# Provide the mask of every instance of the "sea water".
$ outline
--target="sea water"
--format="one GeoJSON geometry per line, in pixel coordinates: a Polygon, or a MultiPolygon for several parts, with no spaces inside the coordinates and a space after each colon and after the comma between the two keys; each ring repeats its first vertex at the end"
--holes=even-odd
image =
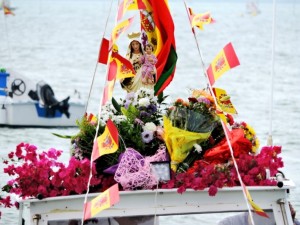
{"type": "MultiPolygon", "coordinates": [[[[201,58],[194,37],[191,31],[183,1],[169,1],[174,21],[178,60],[176,74],[172,82],[165,91],[171,101],[179,97],[188,98],[191,89],[206,87],[203,71],[226,44],[231,42],[240,61],[240,65],[225,74],[217,81],[215,86],[226,90],[238,112],[237,121],[244,121],[254,128],[263,147],[267,142],[267,138],[271,133],[275,145],[282,145],[282,156],[285,164],[282,172],[296,183],[296,188],[290,191],[289,198],[300,217],[300,180],[299,176],[300,168],[298,157],[300,144],[299,136],[300,124],[300,32],[299,19],[300,7],[299,0],[289,1],[277,1],[275,19],[272,1],[256,1],[260,13],[256,15],[247,14],[246,5],[247,1],[224,1],[218,0],[186,2],[197,13],[210,12],[216,23],[204,26],[204,31],[196,30],[196,39],[200,48],[201,58]],[[272,36],[273,23],[276,27],[272,36]],[[272,50],[274,50],[274,60],[272,61],[272,50]],[[201,60],[205,63],[203,69],[201,60]],[[271,44],[274,37],[274,45],[271,44]]],[[[115,23],[116,3],[112,3],[112,11],[108,20],[110,1],[106,0],[47,1],[43,0],[15,0],[10,2],[16,16],[3,16],[0,10],[0,67],[8,67],[31,78],[35,82],[43,80],[52,86],[57,98],[61,99],[77,90],[86,101],[91,90],[88,112],[97,114],[106,72],[105,66],[97,64],[100,41],[103,36],[108,38],[115,23]]],[[[52,134],[72,135],[78,132],[78,128],[56,129],[42,129],[24,128],[20,129],[0,128],[0,157],[3,158],[21,142],[25,142],[37,145],[39,149],[46,150],[51,147],[63,150],[62,161],[68,161],[70,144],[69,140],[56,137],[52,134]]],[[[221,217],[208,215],[181,216],[162,218],[160,222],[165,225],[216,224],[221,217]]],[[[14,209],[1,209],[3,215],[0,224],[18,224],[18,211],[14,209]]],[[[119,42],[120,53],[125,55],[128,41],[124,35],[119,42]]],[[[2,187],[9,178],[3,173],[3,166],[1,162],[0,183],[2,187]]],[[[124,97],[124,92],[117,83],[114,94],[118,98],[124,97]]]]}

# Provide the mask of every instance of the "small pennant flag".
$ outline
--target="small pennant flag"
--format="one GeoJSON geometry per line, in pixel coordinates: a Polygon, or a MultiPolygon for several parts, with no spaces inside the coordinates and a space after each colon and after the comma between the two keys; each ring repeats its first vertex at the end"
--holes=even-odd
{"type": "Polygon", "coordinates": [[[109,52],[109,41],[107,39],[103,38],[101,44],[98,58],[98,62],[103,64],[107,64],[109,52]]]}
{"type": "Polygon", "coordinates": [[[117,64],[115,60],[110,60],[107,77],[106,84],[103,92],[102,105],[105,105],[107,101],[109,101],[112,97],[114,87],[116,78],[117,70],[117,64]]]}
{"type": "Polygon", "coordinates": [[[118,13],[117,20],[119,21],[123,16],[126,12],[128,10],[142,10],[147,8],[142,0],[123,0],[120,4],[118,9],[118,13]]]}
{"type": "Polygon", "coordinates": [[[118,142],[119,144],[118,137],[118,130],[114,123],[109,119],[107,122],[105,129],[102,135],[99,136],[94,143],[92,154],[92,161],[96,160],[99,157],[106,154],[110,154],[116,152],[118,149],[118,142]]]}
{"type": "Polygon", "coordinates": [[[237,112],[235,108],[230,100],[230,96],[228,95],[227,94],[225,90],[218,88],[213,88],[214,93],[216,97],[217,103],[223,112],[225,112],[231,114],[237,114],[237,112]]]}
{"type": "Polygon", "coordinates": [[[232,68],[236,67],[236,66],[240,65],[240,64],[235,52],[231,43],[228,43],[216,57],[210,65],[207,70],[207,73],[211,87],[219,77],[224,73],[232,68]]]}
{"type": "Polygon", "coordinates": [[[116,25],[117,26],[113,29],[111,38],[109,46],[109,49],[111,49],[111,48],[115,43],[119,36],[129,28],[133,21],[134,16],[130,18],[125,20],[116,25]]]}
{"type": "Polygon", "coordinates": [[[93,217],[103,210],[110,208],[110,207],[119,202],[120,199],[119,192],[118,184],[116,184],[114,185],[105,191],[95,198],[85,204],[84,219],[85,220],[89,219],[93,217]]]}
{"type": "Polygon", "coordinates": [[[104,88],[102,101],[101,105],[102,103],[102,106],[106,104],[106,103],[112,99],[113,91],[115,83],[115,80],[111,80],[113,81],[107,81],[106,84],[105,88],[104,88]]]}
{"type": "Polygon", "coordinates": [[[194,27],[198,27],[199,29],[203,30],[203,25],[206,24],[214,23],[216,21],[211,17],[210,12],[208,12],[201,14],[194,14],[191,8],[188,8],[190,20],[192,28],[194,27]]]}
{"type": "Polygon", "coordinates": [[[228,124],[226,115],[224,113],[219,107],[217,104],[217,106],[216,113],[224,123],[226,126],[228,124]]]}
{"type": "Polygon", "coordinates": [[[250,193],[244,184],[243,182],[242,185],[242,186],[246,195],[248,201],[255,213],[263,217],[269,218],[269,216],[256,204],[254,202],[250,194],[250,193]]]}
{"type": "Polygon", "coordinates": [[[4,14],[7,15],[15,15],[8,7],[3,5],[4,14]]]}
{"type": "Polygon", "coordinates": [[[116,78],[118,79],[122,79],[135,76],[135,71],[130,61],[120,55],[116,52],[114,52],[112,53],[112,57],[115,61],[116,59],[117,67],[116,78]]]}

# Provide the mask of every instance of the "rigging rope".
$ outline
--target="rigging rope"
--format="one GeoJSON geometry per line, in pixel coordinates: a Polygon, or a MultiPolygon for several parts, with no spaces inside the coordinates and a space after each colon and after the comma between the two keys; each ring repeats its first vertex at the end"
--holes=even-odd
{"type": "MultiPolygon", "coordinates": [[[[84,223],[84,215],[85,217],[87,199],[90,189],[89,189],[92,177],[92,168],[93,164],[92,155],[91,153],[90,166],[90,170],[88,182],[87,187],[87,191],[85,195],[84,202],[84,206],[82,218],[81,223],[81,225],[85,224],[84,223]]],[[[96,140],[97,142],[97,137],[99,132],[100,114],[101,110],[103,95],[103,93],[105,88],[104,86],[102,93],[100,104],[98,112],[98,122],[96,130],[96,132],[93,143],[95,143],[96,140]]],[[[88,97],[85,109],[85,113],[87,112],[88,102],[89,104],[91,93],[91,91],[93,87],[94,82],[98,64],[98,58],[97,61],[94,72],[91,85],[90,88],[88,97]]],[[[112,8],[113,0],[111,0],[110,8],[109,9],[108,14],[104,28],[104,30],[102,38],[102,41],[105,35],[108,23],[108,20],[110,16],[112,8]]]]}
{"type": "MultiPolygon", "coordinates": [[[[231,157],[233,161],[234,166],[237,172],[238,179],[242,187],[243,194],[247,207],[249,214],[249,218],[252,225],[255,225],[253,218],[253,214],[251,210],[250,205],[248,200],[246,190],[247,192],[246,187],[243,182],[241,177],[237,163],[235,159],[232,146],[230,140],[229,136],[228,131],[227,125],[221,120],[220,120],[222,125],[227,143],[229,147],[231,157]]],[[[210,85],[207,73],[205,70],[205,66],[204,62],[200,48],[198,41],[196,37],[195,30],[192,26],[192,23],[191,26],[194,37],[200,57],[202,63],[202,67],[204,75],[205,76],[208,88],[209,89],[212,96],[216,105],[217,105],[217,101],[211,85],[210,85]]],[[[189,11],[187,6],[185,0],[183,0],[184,4],[186,8],[188,17],[189,17],[189,11]]]]}
{"type": "MultiPolygon", "coordinates": [[[[85,109],[85,114],[87,111],[88,105],[90,101],[91,92],[93,87],[96,73],[98,65],[98,60],[97,60],[95,68],[93,75],[92,81],[90,86],[89,91],[88,97],[85,109]]],[[[112,0],[110,6],[108,13],[108,16],[107,16],[104,28],[104,33],[103,31],[102,39],[101,39],[102,41],[105,36],[108,23],[108,19],[109,19],[112,8],[113,0],[112,0]]]]}
{"type": "Polygon", "coordinates": [[[274,90],[274,68],[275,42],[275,38],[276,12],[276,0],[273,0],[273,10],[272,35],[272,43],[271,62],[271,93],[270,100],[269,119],[269,134],[267,142],[267,145],[271,146],[273,145],[272,132],[273,111],[274,90]]]}

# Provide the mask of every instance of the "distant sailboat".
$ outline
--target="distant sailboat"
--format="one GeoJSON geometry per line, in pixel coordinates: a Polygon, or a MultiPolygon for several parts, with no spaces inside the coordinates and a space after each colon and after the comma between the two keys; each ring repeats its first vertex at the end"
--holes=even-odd
{"type": "Polygon", "coordinates": [[[246,5],[247,14],[251,14],[249,15],[255,16],[260,13],[260,11],[258,7],[258,4],[254,1],[248,1],[246,5]]]}

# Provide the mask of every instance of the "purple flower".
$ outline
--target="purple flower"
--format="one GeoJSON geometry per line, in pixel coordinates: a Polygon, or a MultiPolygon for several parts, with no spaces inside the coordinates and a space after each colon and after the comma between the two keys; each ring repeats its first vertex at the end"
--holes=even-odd
{"type": "Polygon", "coordinates": [[[201,103],[202,102],[208,105],[210,104],[210,100],[207,100],[209,99],[202,97],[200,97],[196,100],[199,100],[197,101],[201,103]]]}
{"type": "Polygon", "coordinates": [[[146,118],[151,116],[152,115],[144,111],[141,111],[140,114],[141,119],[142,118],[146,118]]]}
{"type": "Polygon", "coordinates": [[[152,114],[156,112],[157,112],[157,108],[156,105],[152,104],[148,105],[147,109],[150,114],[152,114]]]}
{"type": "Polygon", "coordinates": [[[135,96],[135,93],[133,92],[131,92],[126,95],[126,100],[133,100],[135,96]]]}
{"type": "Polygon", "coordinates": [[[142,135],[142,139],[144,143],[148,143],[152,141],[153,139],[153,132],[151,131],[145,131],[140,135],[142,135]]]}
{"type": "Polygon", "coordinates": [[[125,109],[128,109],[129,106],[132,102],[130,100],[126,100],[124,104],[125,109]]]}
{"type": "Polygon", "coordinates": [[[135,118],[134,122],[139,125],[142,126],[144,125],[144,122],[141,120],[137,118],[135,118]]]}

